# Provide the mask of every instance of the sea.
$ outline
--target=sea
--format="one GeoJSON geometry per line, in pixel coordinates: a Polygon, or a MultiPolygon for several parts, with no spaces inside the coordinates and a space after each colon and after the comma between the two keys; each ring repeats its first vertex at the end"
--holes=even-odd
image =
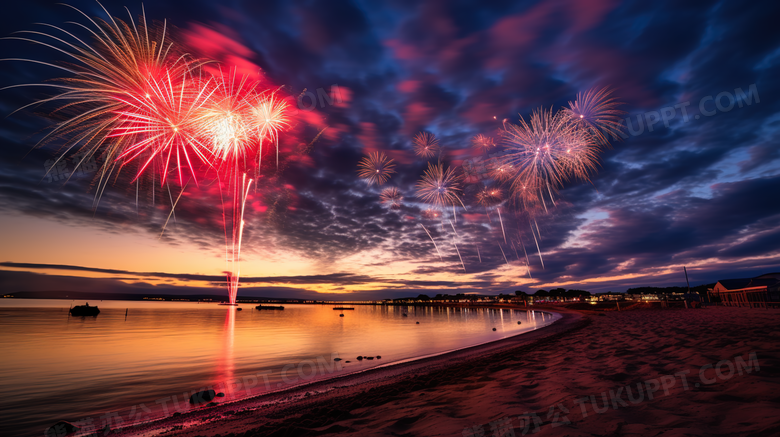
{"type": "Polygon", "coordinates": [[[531,331],[555,322],[560,317],[553,313],[508,309],[354,305],[352,310],[334,310],[334,305],[308,304],[283,304],[284,310],[255,310],[255,304],[240,304],[238,308],[211,303],[142,301],[89,301],[101,311],[96,317],[72,317],[68,308],[86,304],[82,301],[31,299],[0,299],[0,428],[2,435],[39,436],[61,419],[79,426],[84,433],[146,422],[195,408],[208,408],[204,396],[197,405],[187,402],[193,393],[213,389],[219,396],[209,402],[223,403],[283,390],[291,387],[474,346],[531,331]]]}

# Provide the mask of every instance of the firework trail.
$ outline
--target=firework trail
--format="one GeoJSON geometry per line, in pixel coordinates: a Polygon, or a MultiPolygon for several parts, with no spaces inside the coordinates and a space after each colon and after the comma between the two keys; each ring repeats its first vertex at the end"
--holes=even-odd
{"type": "Polygon", "coordinates": [[[396,210],[401,208],[403,197],[397,187],[388,187],[383,190],[380,194],[380,203],[388,205],[390,209],[396,210]]]}
{"type": "Polygon", "coordinates": [[[430,233],[421,222],[420,226],[425,230],[425,231],[431,240],[439,256],[441,261],[443,261],[442,255],[441,254],[433,238],[430,233]]]}
{"type": "Polygon", "coordinates": [[[520,258],[515,245],[514,246],[514,242],[512,240],[511,245],[512,247],[514,252],[515,252],[517,259],[520,260],[520,258]]]}
{"type": "Polygon", "coordinates": [[[449,222],[450,223],[454,233],[457,238],[460,238],[456,230],[452,221],[451,219],[449,222]]]}
{"type": "Polygon", "coordinates": [[[258,82],[250,82],[244,77],[236,78],[235,70],[230,74],[224,74],[221,70],[215,80],[217,87],[209,106],[200,111],[201,135],[210,140],[211,151],[215,161],[214,166],[218,168],[221,192],[223,176],[232,201],[229,227],[226,219],[225,202],[222,203],[225,237],[229,304],[235,304],[240,280],[240,254],[245,223],[244,219],[245,205],[253,179],[247,180],[247,172],[253,172],[258,178],[262,164],[263,146],[266,142],[275,146],[277,167],[279,157],[278,142],[280,133],[290,125],[287,115],[287,104],[272,91],[257,92],[258,82]]]}
{"type": "Polygon", "coordinates": [[[502,247],[501,246],[499,242],[498,247],[499,247],[504,258],[507,265],[509,265],[508,261],[502,247]]]}
{"type": "Polygon", "coordinates": [[[526,260],[526,264],[529,265],[530,265],[530,263],[529,258],[522,239],[522,236],[518,235],[519,237],[519,241],[524,252],[524,255],[526,260]]]}
{"type": "MultiPolygon", "coordinates": [[[[531,232],[535,241],[538,253],[542,267],[544,270],[544,265],[543,260],[538,241],[536,235],[533,230],[533,228],[531,228],[531,232]]],[[[538,231],[538,227],[537,225],[537,229],[538,231]]],[[[529,225],[530,227],[530,222],[529,225]]]]}
{"type": "Polygon", "coordinates": [[[370,185],[374,184],[381,185],[385,183],[395,171],[395,165],[392,159],[388,158],[383,152],[372,152],[368,156],[363,158],[358,165],[359,168],[358,173],[359,177],[365,180],[370,185]]]}
{"type": "MultiPolygon", "coordinates": [[[[235,304],[239,285],[240,273],[240,254],[245,223],[244,219],[245,205],[253,179],[247,179],[247,172],[254,172],[257,178],[262,167],[263,146],[267,143],[275,146],[277,167],[279,158],[279,137],[281,132],[290,127],[287,103],[270,90],[258,91],[259,85],[256,81],[250,82],[244,77],[236,78],[235,68],[230,74],[224,74],[221,69],[215,79],[216,88],[209,105],[199,112],[201,136],[209,139],[214,165],[220,170],[219,177],[221,190],[223,177],[232,200],[231,209],[230,232],[228,232],[228,220],[223,220],[226,239],[226,248],[230,246],[230,253],[225,256],[229,268],[228,277],[229,304],[235,304]]],[[[226,214],[223,201],[223,218],[226,214]]]]}
{"type": "Polygon", "coordinates": [[[253,179],[247,180],[246,175],[243,174],[240,191],[238,186],[235,187],[232,223],[232,241],[231,256],[228,262],[230,270],[227,276],[229,295],[229,304],[235,305],[239,285],[240,273],[240,256],[244,226],[244,215],[246,202],[253,179]]]}
{"type": "MultiPolygon", "coordinates": [[[[466,271],[464,263],[457,245],[455,239],[453,239],[453,244],[459,257],[463,267],[465,273],[465,271],[466,271]]],[[[460,238],[452,221],[451,219],[449,222],[453,230],[454,235],[455,233],[455,238],[460,238]]]]}
{"type": "Polygon", "coordinates": [[[506,235],[504,227],[503,222],[501,215],[500,208],[497,208],[497,211],[501,226],[502,232],[504,238],[505,244],[506,242],[506,235]]]}
{"type": "Polygon", "coordinates": [[[415,154],[423,158],[429,158],[435,156],[439,149],[438,139],[432,134],[425,132],[420,132],[413,138],[413,146],[415,154]]]}
{"type": "Polygon", "coordinates": [[[463,268],[464,270],[465,273],[466,271],[465,265],[464,263],[460,253],[457,245],[455,241],[453,239],[453,244],[457,252],[463,268]]]}
{"type": "MultiPolygon", "coordinates": [[[[186,183],[185,186],[183,186],[181,191],[175,202],[172,201],[172,205],[171,210],[163,226],[159,237],[157,238],[162,238],[163,234],[172,215],[175,223],[175,208],[182,196],[186,187],[186,183]]],[[[170,192],[169,190],[169,194],[170,196],[170,192]]]]}
{"type": "Polygon", "coordinates": [[[526,259],[526,264],[528,272],[529,278],[532,278],[531,273],[530,267],[530,263],[528,255],[523,243],[522,238],[520,238],[520,242],[526,259]]]}
{"type": "Polygon", "coordinates": [[[170,213],[169,216],[171,216],[172,214],[174,221],[174,225],[176,222],[176,218],[175,213],[174,202],[172,196],[171,190],[170,189],[170,185],[166,185],[167,191],[169,195],[169,199],[171,203],[172,208],[170,213]]]}

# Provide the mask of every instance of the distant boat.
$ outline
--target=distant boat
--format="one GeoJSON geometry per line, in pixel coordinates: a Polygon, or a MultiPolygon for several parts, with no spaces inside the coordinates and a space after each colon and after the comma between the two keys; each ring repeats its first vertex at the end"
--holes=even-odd
{"type": "Polygon", "coordinates": [[[75,306],[70,309],[70,314],[77,317],[90,316],[97,316],[101,311],[95,306],[89,306],[87,302],[84,306],[75,306]]]}
{"type": "Polygon", "coordinates": [[[353,310],[356,308],[352,307],[334,307],[333,310],[353,310]]]}
{"type": "Polygon", "coordinates": [[[258,310],[284,310],[284,306],[267,306],[259,305],[255,307],[258,310]]]}

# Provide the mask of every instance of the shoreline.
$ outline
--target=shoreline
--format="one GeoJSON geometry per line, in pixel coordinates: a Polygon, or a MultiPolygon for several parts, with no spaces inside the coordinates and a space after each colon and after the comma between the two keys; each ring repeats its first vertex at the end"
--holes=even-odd
{"type": "MultiPolygon", "coordinates": [[[[141,436],[160,435],[174,429],[193,431],[193,427],[199,428],[206,424],[227,420],[236,416],[242,416],[261,409],[266,413],[293,407],[302,402],[307,403],[348,396],[355,392],[359,392],[368,387],[375,388],[396,383],[409,375],[421,371],[426,372],[472,361],[536,342],[542,339],[575,329],[584,323],[582,313],[561,308],[552,308],[545,306],[528,310],[558,314],[561,317],[549,325],[530,331],[519,333],[513,336],[463,348],[405,360],[351,373],[305,383],[274,392],[261,394],[247,398],[223,403],[215,406],[157,419],[134,426],[129,426],[117,429],[122,435],[141,436]]],[[[517,306],[510,308],[501,304],[494,309],[527,310],[517,306]]]]}

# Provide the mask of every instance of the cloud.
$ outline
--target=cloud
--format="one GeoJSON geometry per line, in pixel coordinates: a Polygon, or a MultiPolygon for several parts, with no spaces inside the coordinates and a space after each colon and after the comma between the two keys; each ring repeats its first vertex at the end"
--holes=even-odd
{"type": "MultiPolygon", "coordinates": [[[[302,111],[315,131],[329,127],[307,155],[294,155],[280,171],[267,174],[251,200],[245,244],[247,254],[308,259],[319,271],[279,277],[242,278],[246,284],[284,284],[302,289],[316,285],[344,287],[383,283],[387,293],[415,292],[434,288],[491,291],[565,283],[576,289],[613,290],[641,284],[680,283],[677,266],[687,263],[702,283],[730,274],[748,275],[778,266],[777,241],[779,232],[777,124],[780,62],[776,54],[780,36],[770,22],[780,6],[768,1],[746,4],[727,0],[715,4],[555,0],[550,2],[412,2],[364,3],[341,1],[246,2],[230,6],[204,2],[159,2],[146,10],[149,17],[171,19],[183,36],[209,56],[246,69],[258,67],[271,82],[286,85],[292,94],[337,86],[349,91],[346,104],[318,105],[314,111],[302,111]],[[664,107],[689,102],[690,117],[629,138],[603,153],[601,167],[590,184],[569,184],[536,220],[504,210],[507,243],[494,217],[475,205],[458,213],[457,240],[442,223],[421,221],[414,185],[426,165],[411,154],[411,137],[421,129],[437,134],[445,148],[442,160],[454,166],[469,156],[468,141],[476,133],[494,135],[504,117],[510,122],[538,107],[560,107],[589,87],[612,85],[632,120],[664,107]],[[388,211],[378,203],[379,190],[358,180],[355,169],[362,154],[381,149],[398,162],[399,173],[390,181],[407,199],[400,212],[388,211]],[[695,120],[700,99],[756,84],[760,102],[695,120]],[[426,224],[443,253],[441,262],[420,224],[426,224]],[[452,242],[456,240],[466,267],[465,273],[452,242]]],[[[57,150],[44,148],[26,155],[46,122],[28,111],[5,120],[0,127],[0,207],[5,211],[118,233],[137,232],[158,236],[167,217],[172,193],[142,185],[136,210],[136,188],[120,182],[108,186],[95,210],[95,191],[90,177],[46,183],[44,164],[57,150]]],[[[219,196],[213,186],[189,187],[176,210],[176,231],[164,235],[165,243],[209,252],[224,241],[219,196]]],[[[116,270],[107,259],[105,269],[80,270],[78,266],[44,267],[72,272],[220,283],[222,276],[173,274],[116,270]]],[[[64,21],[55,8],[18,7],[19,13],[0,18],[4,29],[20,29],[20,23],[64,21]]],[[[5,84],[45,81],[51,71],[9,62],[0,79],[5,84]]],[[[39,90],[3,90],[1,108],[9,112],[41,95],[39,90]]],[[[21,56],[26,47],[4,43],[1,58],[21,56]]],[[[28,56],[53,56],[34,47],[28,56]]],[[[109,10],[121,12],[121,4],[108,2],[109,10]]],[[[6,268],[42,269],[41,264],[6,268]]]]}

